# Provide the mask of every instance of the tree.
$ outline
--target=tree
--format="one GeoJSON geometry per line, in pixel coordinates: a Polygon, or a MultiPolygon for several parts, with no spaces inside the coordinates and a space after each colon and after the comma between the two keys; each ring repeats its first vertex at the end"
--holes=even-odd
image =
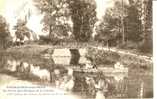
{"type": "Polygon", "coordinates": [[[125,24],[124,22],[125,28],[125,33],[127,34],[126,37],[126,38],[128,41],[137,42],[141,41],[142,37],[141,39],[142,30],[141,25],[142,24],[140,18],[140,16],[136,3],[131,3],[127,10],[127,14],[128,13],[126,18],[125,19],[125,24]]]}
{"type": "Polygon", "coordinates": [[[153,44],[152,29],[152,1],[150,0],[144,0],[144,2],[142,2],[143,8],[141,12],[142,16],[141,15],[142,19],[142,27],[143,31],[142,36],[142,40],[141,51],[145,52],[149,52],[152,53],[153,44]]]}
{"type": "Polygon", "coordinates": [[[96,40],[105,44],[108,46],[110,46],[112,42],[112,45],[115,45],[116,43],[117,38],[120,42],[121,34],[119,30],[119,26],[118,25],[114,25],[118,23],[118,20],[114,19],[115,20],[111,19],[112,18],[108,16],[108,21],[109,23],[102,21],[104,22],[100,23],[100,25],[96,27],[97,36],[96,34],[95,39],[96,40]]]}
{"type": "Polygon", "coordinates": [[[128,33],[128,37],[127,37],[130,41],[134,41],[137,45],[138,43],[138,49],[140,49],[140,51],[147,52],[152,52],[152,1],[150,0],[130,0],[130,5],[128,9],[128,15],[126,19],[126,30],[127,30],[126,32],[128,33]]]}
{"type": "Polygon", "coordinates": [[[127,15],[127,11],[126,10],[127,6],[125,3],[123,7],[125,8],[122,8],[122,3],[120,2],[115,2],[114,7],[110,8],[107,9],[104,16],[102,21],[100,23],[96,28],[96,30],[97,34],[95,39],[97,39],[99,41],[104,41],[104,43],[106,42],[108,46],[108,43],[111,43],[109,44],[110,46],[112,42],[112,45],[116,45],[118,43],[122,43],[123,39],[122,41],[123,36],[123,32],[122,29],[123,31],[122,22],[122,17],[125,17],[123,18],[124,20],[127,15]]]}
{"type": "Polygon", "coordinates": [[[10,33],[9,30],[9,26],[6,21],[4,17],[0,15],[0,44],[1,46],[0,47],[4,49],[5,48],[6,48],[8,43],[11,39],[10,33]]]}
{"type": "Polygon", "coordinates": [[[16,40],[19,39],[20,41],[24,40],[25,35],[29,40],[31,35],[30,33],[31,31],[30,30],[26,25],[27,22],[26,22],[22,20],[18,20],[16,26],[14,28],[16,31],[15,30],[16,40]]]}
{"type": "Polygon", "coordinates": [[[141,16],[139,12],[139,2],[141,1],[137,0],[136,2],[132,0],[129,0],[130,3],[128,5],[124,3],[117,1],[112,8],[108,8],[105,13],[103,20],[97,28],[98,37],[102,38],[105,40],[103,41],[108,41],[113,44],[113,43],[117,43],[117,45],[121,45],[126,48],[137,48],[142,39],[141,34],[142,36],[142,26],[141,28],[142,23],[140,17],[141,16]],[[104,37],[106,38],[103,38],[104,37]],[[124,42],[126,43],[123,43],[124,42]]]}
{"type": "Polygon", "coordinates": [[[70,0],[69,6],[71,13],[71,15],[73,23],[73,32],[74,36],[77,41],[89,41],[93,32],[93,28],[96,21],[96,10],[95,12],[96,7],[95,2],[91,0],[70,0]]]}
{"type": "MultiPolygon", "coordinates": [[[[91,0],[35,0],[36,4],[36,5],[44,15],[44,20],[43,20],[45,28],[45,30],[48,30],[50,38],[60,37],[61,35],[65,35],[65,33],[72,32],[74,33],[72,33],[77,41],[87,41],[90,39],[92,32],[96,19],[96,15],[95,8],[96,8],[95,4],[91,4],[91,0]],[[68,21],[72,21],[73,25],[73,27],[71,27],[68,23],[68,21]],[[62,32],[61,28],[65,29],[62,32]],[[65,20],[62,20],[63,19],[65,20]]],[[[94,0],[92,1],[93,2],[94,0]]]]}
{"type": "Polygon", "coordinates": [[[43,15],[44,13],[44,18],[43,18],[42,22],[44,25],[44,29],[42,29],[48,32],[49,32],[49,38],[53,40],[54,39],[64,36],[68,36],[68,32],[71,32],[71,28],[69,24],[68,23],[69,19],[70,20],[69,14],[68,3],[67,5],[66,0],[34,0],[35,2],[35,4],[39,10],[40,10],[43,15]]]}

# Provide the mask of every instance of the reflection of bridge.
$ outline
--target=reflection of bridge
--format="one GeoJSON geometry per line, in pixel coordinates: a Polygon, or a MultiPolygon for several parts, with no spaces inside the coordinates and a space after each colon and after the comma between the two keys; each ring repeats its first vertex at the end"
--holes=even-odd
{"type": "Polygon", "coordinates": [[[72,65],[85,64],[87,60],[85,57],[85,55],[87,51],[87,49],[82,49],[84,48],[80,49],[68,49],[64,48],[66,49],[55,49],[53,50],[49,49],[45,51],[44,51],[42,56],[53,59],[53,60],[55,64],[66,65],[72,65]]]}

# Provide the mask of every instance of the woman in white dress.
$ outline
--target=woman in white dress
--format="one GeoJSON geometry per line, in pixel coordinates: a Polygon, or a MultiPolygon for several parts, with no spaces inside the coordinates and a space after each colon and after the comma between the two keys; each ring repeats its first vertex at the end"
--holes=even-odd
{"type": "Polygon", "coordinates": [[[99,82],[98,80],[98,84],[95,85],[95,88],[97,88],[96,96],[95,99],[105,99],[105,95],[104,94],[107,90],[107,84],[103,78],[104,77],[100,77],[99,82]]]}

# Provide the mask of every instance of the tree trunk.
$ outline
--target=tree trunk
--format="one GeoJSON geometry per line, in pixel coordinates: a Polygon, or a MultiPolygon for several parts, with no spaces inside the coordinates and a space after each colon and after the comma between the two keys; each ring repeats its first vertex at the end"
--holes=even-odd
{"type": "Polygon", "coordinates": [[[49,25],[49,37],[51,40],[52,34],[52,25],[49,25]]]}
{"type": "Polygon", "coordinates": [[[123,16],[124,12],[124,1],[122,0],[122,12],[123,10],[121,19],[122,31],[122,43],[125,44],[125,34],[124,31],[125,33],[124,28],[124,14],[123,16]]]}

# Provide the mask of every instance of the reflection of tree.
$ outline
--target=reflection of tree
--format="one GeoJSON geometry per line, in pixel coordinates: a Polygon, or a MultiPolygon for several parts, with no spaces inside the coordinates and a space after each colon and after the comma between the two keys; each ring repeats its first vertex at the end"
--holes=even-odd
{"type": "Polygon", "coordinates": [[[80,55],[79,50],[77,49],[70,49],[71,55],[71,57],[70,64],[75,65],[77,65],[79,63],[80,55]]]}
{"type": "Polygon", "coordinates": [[[127,83],[128,83],[126,78],[123,80],[119,80],[121,81],[117,82],[116,87],[116,93],[118,96],[119,97],[126,97],[127,93],[127,83]]]}
{"type": "Polygon", "coordinates": [[[83,95],[84,93],[86,96],[88,87],[86,86],[88,86],[86,82],[85,83],[85,78],[84,77],[80,77],[76,76],[78,77],[75,76],[75,81],[74,92],[79,92],[83,95]]]}
{"type": "Polygon", "coordinates": [[[3,71],[3,69],[7,64],[7,56],[3,55],[2,56],[0,52],[0,67],[3,71]]]}

